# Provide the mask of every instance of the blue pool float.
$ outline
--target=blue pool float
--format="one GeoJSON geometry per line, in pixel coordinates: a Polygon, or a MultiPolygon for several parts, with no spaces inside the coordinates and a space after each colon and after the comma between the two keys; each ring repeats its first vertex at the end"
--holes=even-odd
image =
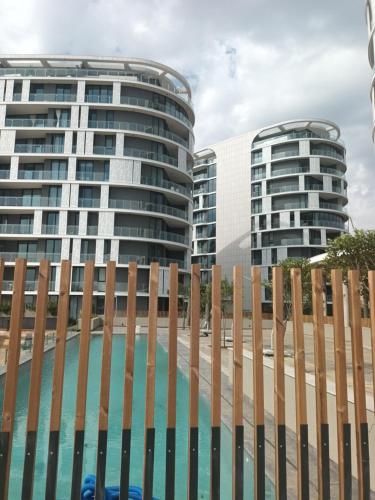
{"type": "MultiPolygon", "coordinates": [[[[94,500],[96,478],[94,474],[89,474],[85,477],[83,485],[81,489],[81,500],[94,500]]],[[[119,486],[109,486],[105,488],[105,500],[119,500],[119,486]]],[[[129,486],[128,500],[142,500],[142,488],[134,486],[129,486]]],[[[153,500],[157,500],[155,497],[153,500]]]]}

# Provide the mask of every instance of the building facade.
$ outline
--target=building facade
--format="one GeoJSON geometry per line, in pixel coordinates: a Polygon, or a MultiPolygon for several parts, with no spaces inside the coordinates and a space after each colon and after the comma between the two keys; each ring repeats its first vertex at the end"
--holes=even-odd
{"type": "Polygon", "coordinates": [[[120,310],[126,307],[128,262],[138,262],[138,289],[145,298],[140,300],[139,307],[147,307],[147,297],[149,266],[152,261],[160,262],[159,291],[161,308],[165,306],[168,294],[168,265],[173,262],[178,262],[181,282],[190,265],[191,244],[193,137],[194,115],[191,104],[191,90],[186,80],[174,70],[161,64],[146,60],[102,57],[94,58],[70,56],[2,56],[0,60],[0,255],[5,261],[4,290],[11,294],[15,257],[25,257],[28,262],[26,281],[30,304],[35,298],[38,263],[44,257],[51,261],[51,294],[58,292],[61,259],[72,260],[72,312],[79,313],[85,260],[95,260],[95,290],[97,311],[102,311],[104,296],[105,266],[108,259],[117,261],[117,306],[120,310]]]}
{"type": "MultiPolygon", "coordinates": [[[[257,265],[262,266],[262,277],[265,282],[270,278],[272,266],[287,258],[309,258],[324,252],[327,242],[345,232],[348,216],[346,212],[347,194],[345,148],[341,141],[339,128],[331,122],[320,120],[297,120],[274,125],[225,141],[196,154],[193,172],[194,194],[193,261],[200,262],[203,268],[205,262],[223,264],[225,274],[229,274],[232,266],[238,262],[244,266],[245,276],[250,282],[250,266],[257,265]],[[210,224],[209,232],[199,229],[202,224],[200,220],[208,210],[205,204],[215,194],[216,220],[210,224]],[[210,168],[214,160],[216,167],[216,184],[209,185],[209,180],[202,180],[205,170],[210,168]],[[216,186],[216,191],[201,195],[202,186],[206,183],[211,190],[216,186]],[[207,239],[208,234],[216,236],[207,239]]],[[[266,311],[270,300],[267,289],[263,289],[263,303],[266,311]]],[[[249,291],[245,285],[245,296],[249,307],[249,291]]]]}

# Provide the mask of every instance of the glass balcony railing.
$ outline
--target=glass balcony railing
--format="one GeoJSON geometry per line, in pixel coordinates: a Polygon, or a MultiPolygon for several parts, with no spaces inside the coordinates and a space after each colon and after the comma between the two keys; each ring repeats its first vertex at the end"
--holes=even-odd
{"type": "Polygon", "coordinates": [[[191,196],[191,189],[188,188],[174,182],[162,179],[152,178],[154,177],[141,176],[141,184],[149,185],[164,188],[169,190],[174,191],[189,197],[191,196]]]}
{"type": "Polygon", "coordinates": [[[272,169],[271,177],[272,176],[273,177],[286,175],[291,174],[296,174],[309,172],[309,167],[289,167],[291,168],[276,169],[272,169]]]}
{"type": "MultiPolygon", "coordinates": [[[[24,288],[25,286],[25,291],[35,291],[37,288],[37,281],[31,280],[26,280],[25,283],[24,288]]],[[[5,291],[13,291],[14,283],[14,281],[10,280],[3,280],[2,285],[2,290],[5,291]]]]}
{"type": "Polygon", "coordinates": [[[190,127],[192,126],[190,120],[181,112],[171,106],[167,106],[164,104],[154,102],[150,100],[132,97],[126,96],[121,96],[121,101],[120,99],[121,104],[127,104],[127,105],[144,107],[152,109],[163,112],[172,116],[178,119],[183,122],[190,127]]]}
{"type": "Polygon", "coordinates": [[[260,147],[264,147],[270,144],[288,141],[289,140],[301,139],[310,138],[319,138],[327,140],[332,140],[328,133],[313,132],[309,130],[304,130],[300,131],[295,131],[285,134],[277,135],[273,137],[260,140],[254,142],[251,149],[255,149],[260,147]]]}
{"type": "Polygon", "coordinates": [[[267,187],[267,194],[272,194],[284,192],[294,191],[298,191],[299,189],[299,184],[287,184],[283,185],[278,185],[272,186],[272,185],[267,187]]]}
{"type": "Polygon", "coordinates": [[[279,211],[293,209],[307,208],[307,203],[305,202],[287,202],[279,205],[275,204],[272,206],[272,210],[275,211],[279,211]]]}
{"type": "Polygon", "coordinates": [[[85,97],[85,102],[96,103],[112,103],[112,94],[106,95],[96,95],[86,94],[85,97]]]}
{"type": "Polygon", "coordinates": [[[87,226],[87,235],[97,235],[98,233],[98,226],[87,226]]]}
{"type": "Polygon", "coordinates": [[[31,153],[54,154],[64,153],[64,145],[58,144],[60,145],[44,144],[15,144],[15,153],[31,153]]]}
{"type": "Polygon", "coordinates": [[[110,121],[94,121],[90,120],[88,123],[88,128],[103,129],[112,129],[130,131],[139,132],[164,137],[188,148],[188,142],[176,134],[167,130],[161,128],[149,126],[137,123],[130,122],[110,121]]]}
{"type": "Polygon", "coordinates": [[[320,167],[320,172],[325,174],[334,175],[339,177],[343,177],[345,175],[343,171],[339,169],[337,169],[333,167],[329,167],[322,165],[320,167]]]}
{"type": "Polygon", "coordinates": [[[13,93],[13,98],[12,100],[16,102],[17,102],[21,101],[22,95],[22,94],[18,92],[14,92],[16,93],[13,93]]]}
{"type": "Polygon", "coordinates": [[[77,171],[76,174],[76,180],[93,181],[107,182],[109,179],[109,173],[108,171],[96,172],[91,172],[77,171]]]}
{"type": "Polygon", "coordinates": [[[344,229],[345,225],[344,221],[335,220],[327,218],[317,217],[315,217],[311,219],[304,219],[306,220],[301,219],[301,226],[309,227],[313,226],[322,227],[332,227],[340,229],[344,229]]]}
{"type": "Polygon", "coordinates": [[[178,167],[178,160],[168,155],[160,153],[132,148],[124,148],[124,155],[127,156],[146,159],[151,160],[157,161],[169,164],[175,167],[178,167]]]}
{"type": "Polygon", "coordinates": [[[18,258],[23,258],[30,262],[38,262],[43,259],[51,260],[49,261],[54,262],[59,262],[61,259],[61,254],[59,253],[32,252],[26,252],[21,251],[17,252],[0,252],[0,256],[7,262],[14,262],[18,258]]]}
{"type": "Polygon", "coordinates": [[[95,256],[96,254],[91,252],[89,253],[82,253],[81,251],[80,258],[80,262],[83,263],[89,261],[95,261],[95,256]]]}
{"type": "Polygon", "coordinates": [[[338,185],[332,184],[332,191],[337,193],[341,193],[342,191],[341,185],[338,185]]]}
{"type": "Polygon", "coordinates": [[[54,127],[66,128],[70,127],[70,120],[45,119],[33,118],[26,119],[16,118],[6,118],[5,123],[5,127],[26,127],[24,128],[33,127],[39,127],[56,128],[54,127]]]}
{"type": "Polygon", "coordinates": [[[265,247],[287,246],[299,245],[303,245],[304,243],[303,238],[286,238],[276,241],[266,242],[262,242],[262,246],[265,247]]]}
{"type": "Polygon", "coordinates": [[[165,231],[161,231],[145,228],[139,228],[123,226],[115,226],[114,234],[117,236],[152,239],[163,240],[179,243],[185,245],[189,245],[189,240],[186,236],[178,234],[173,232],[165,231]]]}
{"type": "Polygon", "coordinates": [[[297,156],[299,155],[299,150],[297,149],[291,149],[289,150],[272,153],[272,160],[281,158],[297,156]]]}
{"type": "Polygon", "coordinates": [[[9,179],[10,175],[10,170],[0,170],[0,179],[9,179]]]}
{"type": "Polygon", "coordinates": [[[35,206],[39,207],[44,206],[48,206],[59,207],[61,203],[61,198],[51,198],[39,196],[28,197],[16,196],[0,196],[0,206],[35,206]]]}
{"type": "Polygon", "coordinates": [[[70,235],[78,235],[79,227],[78,225],[68,225],[67,228],[67,234],[70,235]]]}
{"type": "Polygon", "coordinates": [[[42,227],[42,234],[57,234],[58,232],[58,225],[56,224],[43,224],[42,227]]]}
{"type": "Polygon", "coordinates": [[[305,190],[320,191],[324,190],[323,189],[323,184],[315,183],[307,183],[309,184],[305,184],[305,190]]]}
{"type": "Polygon", "coordinates": [[[119,264],[128,264],[131,262],[135,262],[139,265],[149,265],[153,262],[159,262],[160,266],[167,267],[173,263],[177,263],[179,268],[186,269],[186,262],[182,260],[160,257],[151,257],[135,255],[125,255],[119,254],[118,259],[119,264]]]}
{"type": "Polygon", "coordinates": [[[324,148],[320,147],[320,148],[313,147],[311,151],[311,155],[325,156],[332,157],[339,160],[343,162],[344,160],[344,156],[332,148],[324,148]]]}
{"type": "Polygon", "coordinates": [[[70,93],[61,94],[59,93],[30,93],[29,97],[29,101],[40,101],[63,102],[72,102],[76,101],[76,94],[70,93]]]}
{"type": "Polygon", "coordinates": [[[115,155],[115,147],[97,146],[94,145],[93,148],[93,154],[102,155],[115,155]]]}
{"type": "Polygon", "coordinates": [[[336,203],[332,203],[323,201],[320,201],[319,207],[323,209],[327,209],[339,211],[345,211],[345,209],[343,206],[336,203]]]}
{"type": "Polygon", "coordinates": [[[133,200],[129,200],[109,199],[109,208],[125,209],[130,210],[145,211],[161,213],[169,215],[187,220],[188,216],[186,211],[177,208],[162,204],[158,204],[149,202],[133,200]]]}
{"type": "Polygon", "coordinates": [[[19,169],[18,174],[18,179],[27,180],[67,180],[67,171],[37,170],[25,170],[19,169]]]}
{"type": "Polygon", "coordinates": [[[80,207],[95,208],[99,208],[100,206],[100,198],[86,198],[80,197],[78,201],[78,206],[80,207]]]}
{"type": "Polygon", "coordinates": [[[0,233],[7,234],[32,234],[33,232],[33,225],[32,223],[30,224],[0,224],[0,233]]]}

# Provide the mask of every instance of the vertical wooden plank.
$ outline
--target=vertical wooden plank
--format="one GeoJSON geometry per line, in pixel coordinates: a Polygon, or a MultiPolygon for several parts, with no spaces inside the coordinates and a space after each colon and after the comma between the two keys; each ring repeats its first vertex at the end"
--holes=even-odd
{"type": "Polygon", "coordinates": [[[16,403],[16,396],[18,376],[22,323],[24,312],[24,292],[26,269],[26,259],[16,259],[14,275],[14,282],[9,331],[9,341],[7,367],[4,390],[3,404],[2,423],[0,437],[0,499],[4,500],[8,499],[9,478],[12,448],[12,443],[16,403]]]}
{"type": "Polygon", "coordinates": [[[152,500],[153,486],[154,452],[155,433],[154,422],[155,398],[155,378],[156,356],[157,334],[158,296],[159,263],[152,262],[150,268],[149,293],[148,328],[148,344],[147,357],[146,380],[145,428],[144,459],[143,492],[143,500],[152,500]]]}
{"type": "Polygon", "coordinates": [[[33,492],[35,461],[36,448],[39,414],[42,373],[47,311],[50,264],[48,260],[41,260],[38,273],[38,286],[35,318],[33,338],[33,346],[30,373],[30,378],[28,408],[26,431],[26,440],[22,486],[22,499],[32,498],[33,492]]]}
{"type": "Polygon", "coordinates": [[[50,416],[50,430],[47,469],[46,487],[45,500],[55,500],[56,496],[56,488],[58,464],[59,437],[61,418],[65,357],[67,329],[69,316],[69,296],[71,273],[71,263],[64,259],[61,263],[61,271],[57,318],[56,327],[56,337],[55,358],[53,374],[52,389],[51,411],[50,416]]]}
{"type": "Polygon", "coordinates": [[[297,438],[297,454],[298,498],[309,499],[309,473],[308,440],[307,410],[306,397],[305,362],[303,314],[301,272],[299,268],[291,269],[292,306],[293,314],[294,355],[295,373],[296,424],[297,438]]]}
{"type": "Polygon", "coordinates": [[[375,271],[369,271],[368,275],[369,287],[370,314],[371,316],[371,334],[372,356],[372,362],[373,380],[374,402],[375,400],[375,271]]]}
{"type": "Polygon", "coordinates": [[[233,395],[232,438],[233,453],[232,464],[232,498],[235,500],[243,500],[244,496],[244,438],[243,415],[243,271],[241,266],[235,266],[233,270],[233,395]]]}
{"type": "Polygon", "coordinates": [[[254,497],[257,499],[265,498],[265,440],[264,417],[264,392],[263,369],[263,343],[262,320],[261,274],[261,268],[257,266],[252,267],[252,328],[253,350],[253,385],[254,407],[254,497]]]}
{"type": "Polygon", "coordinates": [[[71,500],[79,499],[81,488],[83,461],[86,408],[90,341],[91,327],[93,287],[94,277],[94,261],[85,262],[84,277],[84,291],[82,301],[81,326],[78,367],[77,388],[76,404],[75,427],[71,493],[71,500]]]}
{"type": "Polygon", "coordinates": [[[354,385],[355,415],[357,452],[357,463],[359,498],[362,500],[370,498],[370,491],[368,433],[368,429],[366,409],[366,396],[364,374],[363,343],[362,336],[361,304],[359,278],[359,271],[355,270],[348,271],[349,296],[350,302],[350,319],[352,350],[353,379],[354,385]]]}
{"type": "Polygon", "coordinates": [[[125,371],[124,391],[123,400],[123,419],[122,444],[121,467],[120,490],[120,498],[128,499],[130,467],[131,435],[133,394],[134,371],[135,336],[136,324],[136,304],[137,282],[137,266],[136,262],[130,262],[128,269],[128,287],[127,310],[127,327],[126,348],[125,371]]]}
{"type": "Polygon", "coordinates": [[[198,431],[199,409],[199,346],[200,324],[200,264],[193,264],[191,270],[191,315],[190,338],[190,356],[189,379],[189,464],[188,487],[188,500],[198,500],[198,431]]]}
{"type": "Polygon", "coordinates": [[[171,264],[169,274],[169,329],[168,352],[168,389],[167,412],[166,449],[166,454],[165,499],[172,500],[175,498],[175,453],[176,431],[176,395],[177,373],[177,332],[178,310],[178,264],[171,264]]]}
{"type": "Polygon", "coordinates": [[[285,334],[284,317],[284,302],[283,297],[284,293],[283,272],[282,268],[278,267],[274,267],[272,271],[273,275],[273,335],[274,357],[274,403],[275,425],[275,470],[276,500],[287,500],[286,453],[285,411],[285,375],[284,352],[284,338],[285,334]]]}
{"type": "Polygon", "coordinates": [[[211,480],[210,495],[212,500],[220,500],[220,469],[221,429],[221,266],[215,264],[212,268],[212,337],[211,360],[211,461],[211,480]]]}
{"type": "Polygon", "coordinates": [[[103,342],[100,393],[99,414],[98,444],[97,451],[96,481],[95,492],[95,500],[105,500],[105,478],[106,466],[107,444],[108,418],[110,390],[111,360],[113,327],[115,286],[116,274],[116,261],[108,261],[106,269],[106,286],[104,311],[103,342]]]}
{"type": "Polygon", "coordinates": [[[318,476],[318,489],[319,499],[326,500],[330,499],[330,475],[329,434],[327,404],[326,360],[325,345],[324,318],[323,287],[323,278],[321,269],[313,269],[311,273],[312,281],[313,330],[314,336],[315,383],[316,405],[317,456],[318,476]]]}
{"type": "Polygon", "coordinates": [[[335,362],[336,405],[337,427],[338,458],[339,478],[339,496],[340,500],[350,500],[352,497],[352,486],[351,479],[352,475],[351,466],[351,431],[348,416],[347,370],[346,358],[343,296],[343,287],[342,272],[338,270],[332,270],[331,275],[333,302],[333,319],[335,362]]]}

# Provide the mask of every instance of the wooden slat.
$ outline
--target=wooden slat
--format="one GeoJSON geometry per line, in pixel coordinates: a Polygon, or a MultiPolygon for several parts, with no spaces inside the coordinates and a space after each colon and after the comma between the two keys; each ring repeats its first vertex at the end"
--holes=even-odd
{"type": "Polygon", "coordinates": [[[309,480],[308,457],[308,439],[307,416],[306,393],[305,368],[304,331],[303,317],[302,296],[301,269],[296,268],[291,270],[292,305],[293,313],[294,356],[295,372],[295,388],[296,410],[297,451],[298,498],[309,499],[309,480]]]}
{"type": "Polygon", "coordinates": [[[254,497],[258,499],[265,497],[265,454],[264,415],[264,392],[263,369],[263,344],[262,321],[261,272],[261,267],[252,267],[252,329],[253,351],[253,385],[254,407],[254,497]]]}
{"type": "Polygon", "coordinates": [[[61,422],[61,416],[63,388],[66,342],[67,330],[69,315],[69,296],[71,273],[71,263],[65,259],[61,263],[60,289],[59,294],[56,328],[56,339],[55,356],[52,385],[51,413],[50,414],[50,429],[46,487],[46,500],[54,500],[56,496],[56,487],[58,462],[59,434],[61,422]]]}
{"type": "Polygon", "coordinates": [[[11,459],[12,445],[16,403],[16,394],[18,378],[21,336],[22,322],[24,314],[24,290],[26,270],[26,259],[16,259],[14,275],[14,282],[9,331],[9,341],[7,367],[4,390],[2,421],[0,439],[0,500],[8,499],[9,476],[11,459]]]}
{"type": "Polygon", "coordinates": [[[220,458],[221,440],[220,436],[221,422],[221,266],[215,264],[212,268],[212,337],[211,360],[211,454],[211,482],[210,493],[211,499],[220,500],[220,458]]]}
{"type": "Polygon", "coordinates": [[[126,347],[125,374],[123,404],[123,421],[121,467],[120,490],[120,498],[127,498],[129,485],[130,465],[131,436],[132,414],[133,395],[134,373],[135,338],[136,322],[136,304],[137,282],[137,266],[136,262],[130,262],[128,269],[128,286],[127,309],[127,326],[126,347]]]}
{"type": "Polygon", "coordinates": [[[360,499],[368,499],[370,494],[369,467],[368,428],[366,410],[366,395],[364,373],[363,342],[362,337],[361,310],[361,304],[359,278],[359,273],[356,269],[348,272],[349,293],[350,303],[350,318],[352,349],[353,380],[354,386],[355,417],[356,429],[357,457],[358,486],[360,499]]]}
{"type": "Polygon", "coordinates": [[[373,382],[374,402],[375,400],[375,271],[369,271],[368,275],[369,287],[369,300],[370,304],[371,326],[371,336],[372,352],[373,382]]]}
{"type": "Polygon", "coordinates": [[[175,498],[175,452],[176,430],[176,396],[177,374],[177,343],[178,309],[178,264],[171,264],[169,272],[169,328],[168,351],[168,381],[167,412],[166,457],[165,492],[165,498],[169,498],[172,500],[175,498]]]}
{"type": "Polygon", "coordinates": [[[336,400],[337,432],[338,454],[339,482],[339,496],[340,500],[348,500],[352,498],[351,491],[351,465],[350,426],[348,418],[347,366],[346,361],[345,338],[343,296],[343,287],[342,272],[334,269],[331,273],[331,277],[333,300],[333,328],[334,334],[335,368],[336,400]],[[349,441],[344,440],[347,434],[349,441]]]}
{"type": "Polygon", "coordinates": [[[317,456],[318,476],[318,489],[319,499],[327,500],[330,496],[330,475],[329,452],[329,440],[328,423],[327,400],[326,361],[324,321],[323,282],[322,269],[313,269],[311,273],[312,281],[313,328],[314,338],[315,381],[316,407],[317,456]]]}
{"type": "Polygon", "coordinates": [[[158,296],[159,263],[152,262],[150,268],[149,291],[148,328],[148,343],[147,356],[146,379],[146,391],[145,395],[146,399],[145,410],[145,432],[144,455],[143,495],[143,500],[152,500],[153,484],[154,454],[154,438],[155,434],[154,423],[155,399],[155,380],[156,358],[157,334],[158,296]]]}
{"type": "Polygon", "coordinates": [[[191,304],[190,347],[189,384],[189,425],[190,429],[189,440],[189,463],[188,486],[188,500],[197,500],[198,496],[198,432],[199,410],[199,346],[200,324],[200,268],[199,264],[193,264],[191,274],[191,304]]]}
{"type": "Polygon", "coordinates": [[[273,338],[274,360],[274,402],[275,424],[275,474],[276,500],[287,500],[286,455],[285,411],[285,374],[284,351],[284,338],[285,334],[284,317],[284,302],[283,298],[284,292],[283,275],[283,271],[281,267],[274,267],[272,271],[273,289],[273,338]]]}
{"type": "Polygon", "coordinates": [[[84,276],[84,291],[82,300],[81,323],[78,369],[76,405],[74,447],[73,458],[71,500],[79,498],[81,486],[83,460],[85,423],[88,376],[89,357],[91,326],[93,291],[94,273],[94,262],[90,261],[85,263],[84,276]]]}
{"type": "Polygon", "coordinates": [[[33,346],[30,373],[30,378],[28,408],[26,431],[26,440],[22,488],[22,498],[32,498],[34,476],[35,464],[36,441],[38,426],[42,377],[42,370],[44,350],[48,296],[48,291],[50,267],[49,261],[43,259],[40,263],[38,274],[38,286],[35,319],[33,337],[33,346]]]}
{"type": "Polygon", "coordinates": [[[233,272],[233,405],[232,428],[232,445],[233,449],[232,468],[232,498],[235,500],[242,500],[244,493],[244,481],[243,474],[244,466],[243,459],[244,455],[243,414],[243,321],[242,317],[243,313],[243,272],[241,266],[235,266],[233,272]]]}
{"type": "Polygon", "coordinates": [[[107,448],[108,414],[109,409],[110,387],[111,364],[112,342],[113,331],[115,284],[116,278],[116,261],[108,261],[106,269],[106,284],[104,313],[103,340],[100,392],[99,413],[98,447],[97,452],[96,483],[96,489],[95,500],[104,500],[105,496],[104,488],[105,486],[105,476],[107,448]]]}

